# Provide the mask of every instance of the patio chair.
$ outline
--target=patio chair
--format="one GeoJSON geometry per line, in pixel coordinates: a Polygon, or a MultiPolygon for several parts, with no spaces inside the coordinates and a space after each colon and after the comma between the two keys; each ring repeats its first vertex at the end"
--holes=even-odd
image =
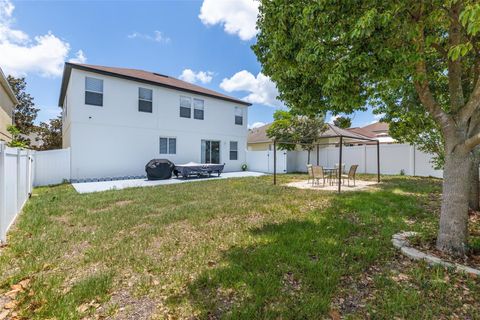
{"type": "MultiPolygon", "coordinates": [[[[350,186],[350,180],[353,180],[353,186],[355,186],[356,172],[358,165],[352,165],[349,170],[348,174],[342,174],[342,178],[345,178],[346,178],[348,182],[348,186],[350,186]]],[[[343,179],[343,183],[345,183],[345,180],[343,179]]]]}
{"type": "Polygon", "coordinates": [[[314,183],[313,166],[311,164],[307,164],[307,168],[308,178],[307,182],[308,184],[311,180],[312,182],[312,186],[314,183]]]}
{"type": "Polygon", "coordinates": [[[312,166],[314,182],[316,181],[318,185],[320,184],[320,180],[323,180],[323,186],[325,186],[325,184],[326,176],[322,166],[312,166]]]}

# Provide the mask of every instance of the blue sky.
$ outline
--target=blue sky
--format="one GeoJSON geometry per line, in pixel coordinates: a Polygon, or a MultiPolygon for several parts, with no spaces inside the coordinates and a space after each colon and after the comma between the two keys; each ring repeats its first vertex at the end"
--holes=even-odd
{"type": "MultiPolygon", "coordinates": [[[[283,104],[275,99],[275,85],[261,73],[261,67],[250,47],[255,41],[255,21],[257,6],[255,0],[154,1],[20,1],[0,0],[0,65],[5,73],[26,77],[29,91],[40,109],[38,120],[45,121],[59,114],[58,100],[63,62],[68,60],[100,65],[137,68],[170,75],[252,102],[249,112],[249,125],[271,122],[274,111],[283,104]]],[[[353,126],[363,126],[375,120],[370,112],[359,112],[354,115],[353,126]]]]}

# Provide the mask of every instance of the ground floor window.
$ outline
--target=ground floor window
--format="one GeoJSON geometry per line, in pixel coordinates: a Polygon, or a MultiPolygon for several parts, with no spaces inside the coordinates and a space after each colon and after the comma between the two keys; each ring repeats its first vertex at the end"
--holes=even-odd
{"type": "Polygon", "coordinates": [[[202,140],[201,143],[201,162],[204,163],[212,163],[219,164],[220,162],[220,141],[202,140]]]}
{"type": "Polygon", "coordinates": [[[160,154],[176,154],[176,138],[168,137],[160,137],[160,154]]]}
{"type": "Polygon", "coordinates": [[[230,160],[238,160],[238,142],[236,141],[230,141],[230,160]]]}

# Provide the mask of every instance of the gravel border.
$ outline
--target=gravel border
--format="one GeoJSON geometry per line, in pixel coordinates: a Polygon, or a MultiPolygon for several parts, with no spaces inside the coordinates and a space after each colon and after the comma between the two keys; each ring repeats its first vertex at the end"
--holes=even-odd
{"type": "Polygon", "coordinates": [[[412,247],[410,245],[408,238],[417,234],[416,232],[402,232],[396,234],[392,236],[392,244],[402,252],[406,256],[413,260],[422,260],[426,261],[430,265],[440,265],[446,267],[455,269],[457,271],[464,272],[468,274],[476,276],[480,276],[480,270],[470,267],[461,264],[448,262],[441,259],[433,255],[427,254],[412,247]]]}

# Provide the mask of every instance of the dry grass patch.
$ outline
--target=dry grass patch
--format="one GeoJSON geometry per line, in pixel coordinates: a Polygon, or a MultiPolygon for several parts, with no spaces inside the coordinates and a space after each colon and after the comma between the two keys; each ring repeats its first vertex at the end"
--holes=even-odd
{"type": "MultiPolygon", "coordinates": [[[[324,193],[280,186],[306,177],[298,175],[283,175],[278,177],[279,185],[273,186],[271,177],[220,180],[146,188],[137,188],[83,195],[78,194],[68,185],[35,189],[35,196],[28,203],[9,236],[9,243],[0,256],[0,296],[10,290],[11,286],[26,278],[32,279],[29,288],[36,294],[29,296],[27,290],[19,296],[15,311],[22,319],[169,319],[213,319],[296,318],[317,319],[331,316],[428,319],[447,318],[470,313],[472,318],[479,317],[471,298],[480,295],[480,285],[470,279],[416,263],[398,267],[391,262],[398,259],[391,243],[391,235],[406,229],[429,234],[435,230],[440,186],[439,180],[398,177],[385,178],[382,184],[368,192],[324,193]],[[453,295],[469,306],[464,312],[460,303],[450,301],[445,305],[444,300],[453,295]]],[[[376,177],[362,176],[362,180],[374,180],[376,177]]]]}

